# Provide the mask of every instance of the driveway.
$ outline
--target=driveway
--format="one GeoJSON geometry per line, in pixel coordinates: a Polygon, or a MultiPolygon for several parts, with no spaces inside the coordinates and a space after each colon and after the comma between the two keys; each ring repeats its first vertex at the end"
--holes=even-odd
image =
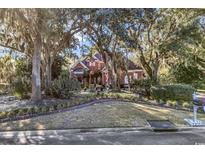
{"type": "Polygon", "coordinates": [[[142,145],[140,144],[149,145],[171,145],[182,145],[205,144],[205,129],[197,129],[199,128],[182,130],[178,132],[163,132],[157,133],[152,131],[148,129],[128,128],[123,128],[107,129],[81,129],[59,130],[50,130],[28,131],[20,131],[0,132],[0,144],[42,144],[57,145],[61,144],[68,145],[123,145],[142,145]]]}

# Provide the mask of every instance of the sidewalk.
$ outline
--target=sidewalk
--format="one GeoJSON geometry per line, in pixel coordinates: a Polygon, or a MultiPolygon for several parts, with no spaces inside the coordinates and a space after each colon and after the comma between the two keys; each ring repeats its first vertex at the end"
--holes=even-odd
{"type": "Polygon", "coordinates": [[[165,144],[178,145],[189,144],[187,145],[194,144],[205,144],[205,128],[179,128],[179,132],[154,132],[147,128],[99,128],[97,129],[79,129],[57,130],[50,130],[28,131],[10,131],[0,132],[0,144],[50,144],[57,145],[61,144],[68,145],[123,145],[139,145],[143,144],[147,145],[152,144],[156,145],[165,144]]]}

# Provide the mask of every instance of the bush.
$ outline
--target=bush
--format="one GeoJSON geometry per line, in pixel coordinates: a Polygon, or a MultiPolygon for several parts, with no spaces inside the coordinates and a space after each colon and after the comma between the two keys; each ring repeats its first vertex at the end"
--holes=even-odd
{"type": "Polygon", "coordinates": [[[191,84],[192,84],[197,81],[199,81],[204,78],[204,74],[203,70],[202,70],[194,63],[188,64],[188,65],[184,63],[179,63],[174,66],[173,72],[172,72],[175,77],[176,81],[180,83],[191,84]]]}
{"type": "Polygon", "coordinates": [[[28,93],[32,92],[31,91],[31,80],[32,68],[32,64],[30,59],[22,58],[20,58],[16,60],[16,64],[15,77],[12,83],[13,91],[14,95],[21,99],[28,98],[29,98],[28,93]]]}
{"type": "Polygon", "coordinates": [[[17,98],[22,99],[30,97],[28,96],[28,92],[32,91],[31,90],[31,82],[30,78],[19,76],[17,76],[12,84],[14,89],[14,94],[17,98]]]}
{"type": "Polygon", "coordinates": [[[38,113],[38,107],[33,107],[29,109],[29,113],[32,114],[38,113]]]}
{"type": "Polygon", "coordinates": [[[175,107],[177,106],[177,102],[175,101],[169,101],[166,103],[170,106],[175,107]]]}
{"type": "Polygon", "coordinates": [[[61,98],[66,98],[64,99],[70,98],[71,94],[72,96],[73,91],[77,91],[80,90],[81,87],[79,82],[75,79],[69,78],[69,77],[67,72],[63,72],[58,78],[59,79],[55,79],[52,84],[52,94],[54,97],[61,98]]]}
{"type": "Polygon", "coordinates": [[[64,108],[64,104],[62,103],[61,103],[57,105],[57,110],[63,109],[64,108]]]}
{"type": "Polygon", "coordinates": [[[136,92],[145,93],[143,94],[147,97],[150,97],[150,89],[152,85],[152,83],[151,79],[139,79],[141,80],[137,79],[139,80],[134,80],[133,87],[134,85],[134,89],[136,92]]]}
{"type": "Polygon", "coordinates": [[[48,110],[48,107],[47,107],[43,106],[45,107],[40,107],[39,110],[41,113],[45,113],[48,112],[49,108],[48,110]]]}
{"type": "Polygon", "coordinates": [[[58,104],[54,104],[56,105],[53,105],[54,110],[57,110],[58,108],[58,104]]]}
{"type": "Polygon", "coordinates": [[[181,105],[185,108],[190,108],[190,103],[186,102],[185,102],[181,105]]]}
{"type": "Polygon", "coordinates": [[[0,84],[0,95],[3,94],[8,93],[6,92],[10,91],[9,86],[9,84],[1,83],[0,84]]]}
{"type": "Polygon", "coordinates": [[[54,105],[49,107],[49,112],[51,112],[55,110],[54,105]]]}
{"type": "Polygon", "coordinates": [[[27,114],[29,109],[27,108],[22,108],[21,110],[20,108],[18,114],[21,115],[26,115],[27,114]]]}
{"type": "Polygon", "coordinates": [[[134,96],[136,95],[132,93],[127,93],[113,92],[105,92],[104,94],[103,92],[103,96],[102,94],[103,98],[113,98],[120,99],[124,99],[128,100],[133,101],[138,97],[134,96]]]}
{"type": "Polygon", "coordinates": [[[175,84],[173,85],[160,85],[151,87],[151,93],[152,97],[156,99],[158,101],[162,100],[162,101],[166,102],[167,100],[178,101],[188,101],[188,102],[192,101],[192,95],[195,89],[191,86],[189,85],[175,84]]]}
{"type": "Polygon", "coordinates": [[[6,113],[7,112],[1,111],[0,112],[0,117],[4,117],[6,113]]]}

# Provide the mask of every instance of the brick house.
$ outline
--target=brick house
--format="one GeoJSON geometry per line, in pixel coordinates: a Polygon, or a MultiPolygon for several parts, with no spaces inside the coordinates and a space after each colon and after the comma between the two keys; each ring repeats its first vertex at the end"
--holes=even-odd
{"type": "MultiPolygon", "coordinates": [[[[86,57],[81,60],[78,61],[71,67],[70,72],[71,76],[78,79],[84,86],[88,86],[91,84],[97,85],[101,85],[103,86],[108,85],[112,82],[110,82],[109,74],[101,55],[97,52],[90,57],[86,57]]],[[[128,84],[128,77],[129,75],[130,81],[133,81],[135,79],[140,79],[144,78],[144,74],[143,69],[139,66],[135,64],[130,60],[128,62],[128,76],[127,77],[126,72],[122,70],[119,72],[120,76],[120,83],[122,86],[128,84]]]]}

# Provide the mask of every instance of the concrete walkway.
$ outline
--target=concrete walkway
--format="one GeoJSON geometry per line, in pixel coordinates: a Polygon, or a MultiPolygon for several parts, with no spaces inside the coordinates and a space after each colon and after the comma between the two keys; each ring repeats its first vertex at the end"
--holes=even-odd
{"type": "Polygon", "coordinates": [[[182,129],[177,132],[154,132],[148,129],[142,128],[102,128],[100,129],[80,129],[58,130],[42,130],[34,131],[12,131],[0,132],[0,144],[49,144],[58,145],[60,144],[71,145],[121,145],[119,144],[126,145],[139,145],[143,144],[147,145],[154,144],[154,145],[163,144],[179,145],[186,144],[190,145],[191,144],[205,144],[205,128],[193,128],[195,129],[190,128],[182,129]]]}

